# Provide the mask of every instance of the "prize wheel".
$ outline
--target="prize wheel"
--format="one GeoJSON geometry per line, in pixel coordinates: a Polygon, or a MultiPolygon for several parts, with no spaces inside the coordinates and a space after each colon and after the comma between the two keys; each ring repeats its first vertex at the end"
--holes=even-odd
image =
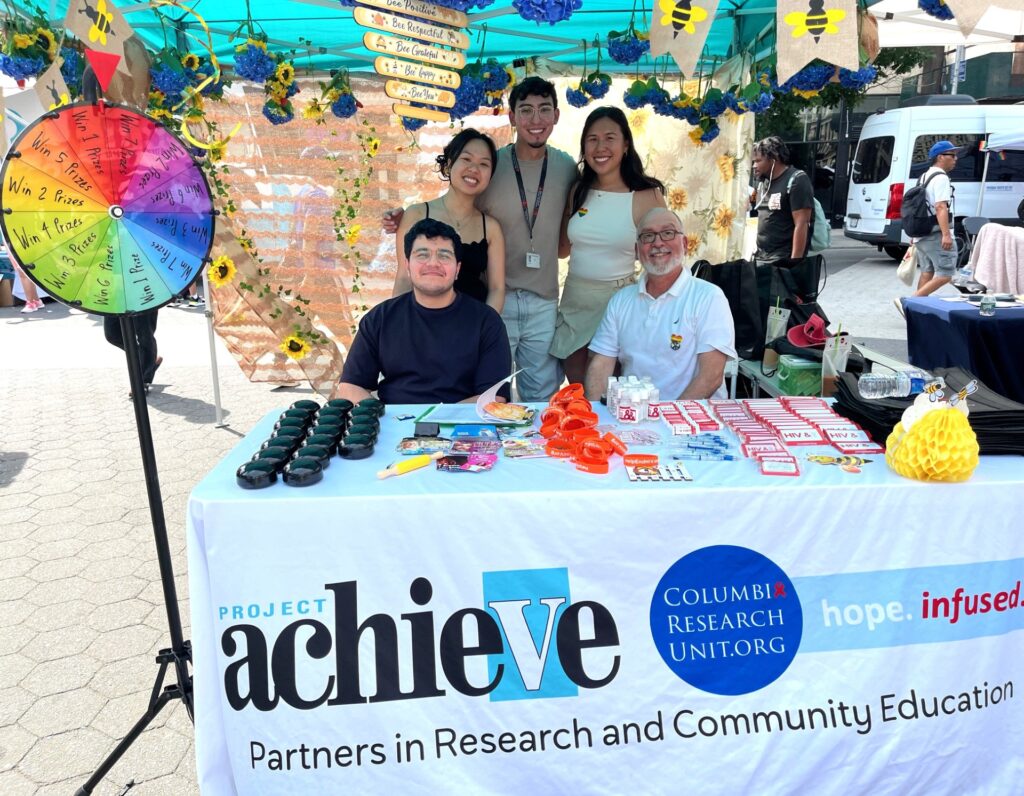
{"type": "Polygon", "coordinates": [[[132,108],[104,103],[77,103],[49,112],[28,126],[14,141],[0,169],[0,223],[11,254],[33,281],[59,300],[92,313],[115,315],[155,310],[169,302],[196,278],[208,257],[214,237],[214,210],[206,177],[183,143],[159,123],[132,108]]]}

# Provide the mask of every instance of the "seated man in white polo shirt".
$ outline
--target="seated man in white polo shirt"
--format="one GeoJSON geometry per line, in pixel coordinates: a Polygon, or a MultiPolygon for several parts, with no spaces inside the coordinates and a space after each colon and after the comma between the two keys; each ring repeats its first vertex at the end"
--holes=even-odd
{"type": "Polygon", "coordinates": [[[651,376],[663,400],[725,397],[723,380],[726,361],[735,357],[733,321],[727,300],[720,288],[706,281],[693,277],[683,265],[685,242],[681,221],[672,211],[659,207],[647,213],[638,226],[637,253],[645,272],[636,285],[626,286],[612,297],[602,321],[589,346],[592,355],[586,372],[585,387],[587,399],[598,400],[604,392],[617,360],[622,366],[622,375],[651,376]]]}

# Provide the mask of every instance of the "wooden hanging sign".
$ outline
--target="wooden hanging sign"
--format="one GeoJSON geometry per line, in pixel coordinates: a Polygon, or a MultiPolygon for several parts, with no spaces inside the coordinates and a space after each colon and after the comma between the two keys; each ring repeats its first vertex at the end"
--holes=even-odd
{"type": "Polygon", "coordinates": [[[355,22],[365,27],[444,45],[463,50],[469,49],[469,37],[461,31],[412,19],[400,17],[358,6],[354,11],[355,22]]]}
{"type": "Polygon", "coordinates": [[[393,104],[393,112],[398,115],[413,118],[422,119],[427,121],[446,122],[450,120],[449,114],[427,108],[417,107],[399,103],[393,104]]]}
{"type": "Polygon", "coordinates": [[[382,57],[375,58],[374,67],[376,72],[390,78],[396,78],[429,84],[452,90],[457,89],[461,83],[461,76],[457,73],[418,63],[382,57]]]}
{"type": "Polygon", "coordinates": [[[463,12],[419,0],[359,0],[360,4],[409,16],[419,17],[454,27],[463,28],[468,26],[468,16],[463,12]]]}
{"type": "Polygon", "coordinates": [[[428,86],[394,80],[387,80],[385,86],[385,92],[389,98],[411,102],[418,102],[451,109],[455,104],[455,96],[453,92],[428,86]]]}
{"type": "Polygon", "coordinates": [[[455,69],[460,69],[465,66],[466,59],[463,53],[405,39],[378,33],[368,32],[363,35],[363,44],[369,50],[382,54],[402,57],[455,69]]]}

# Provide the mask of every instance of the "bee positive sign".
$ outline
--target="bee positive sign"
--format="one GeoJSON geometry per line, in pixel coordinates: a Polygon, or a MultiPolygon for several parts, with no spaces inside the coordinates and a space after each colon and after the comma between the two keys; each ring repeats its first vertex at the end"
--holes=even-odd
{"type": "Polygon", "coordinates": [[[777,81],[782,84],[811,61],[817,59],[854,71],[859,68],[859,41],[856,0],[779,0],[777,7],[777,81]]]}
{"type": "Polygon", "coordinates": [[[463,51],[469,48],[469,38],[461,29],[469,25],[466,13],[420,0],[360,0],[353,13],[356,23],[373,30],[364,34],[363,43],[367,49],[381,55],[374,62],[375,72],[389,78],[385,90],[389,97],[402,101],[393,106],[394,113],[404,116],[431,121],[448,121],[449,115],[438,108],[452,108],[456,102],[453,91],[459,87],[461,78],[457,71],[465,66],[466,60],[463,51]],[[432,107],[418,107],[407,103],[418,103],[432,107]]]}
{"type": "Polygon", "coordinates": [[[719,0],[659,0],[653,7],[649,26],[651,51],[651,56],[671,54],[682,74],[692,76],[718,8],[719,0]]]}

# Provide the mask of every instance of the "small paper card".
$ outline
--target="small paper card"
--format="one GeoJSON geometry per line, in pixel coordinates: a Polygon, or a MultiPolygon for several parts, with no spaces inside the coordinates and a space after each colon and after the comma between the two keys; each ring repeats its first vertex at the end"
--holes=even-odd
{"type": "Polygon", "coordinates": [[[885,452],[884,447],[876,443],[870,442],[836,442],[832,444],[841,452],[847,454],[857,454],[861,455],[868,454],[881,454],[885,452]]]}
{"type": "Polygon", "coordinates": [[[492,469],[496,463],[498,456],[491,454],[474,454],[472,455],[451,455],[440,458],[436,463],[437,470],[445,472],[484,472],[492,469]]]}
{"type": "Polygon", "coordinates": [[[439,451],[443,452],[447,452],[451,445],[451,440],[439,437],[409,437],[401,440],[396,447],[396,451],[403,455],[413,455],[434,453],[439,451]]]}
{"type": "Polygon", "coordinates": [[[460,439],[453,439],[449,451],[453,454],[495,454],[501,449],[501,442],[495,439],[462,438],[460,439]]]}
{"type": "Polygon", "coordinates": [[[502,441],[502,447],[505,458],[539,458],[548,456],[545,449],[545,440],[541,439],[507,438],[502,441]]]}

